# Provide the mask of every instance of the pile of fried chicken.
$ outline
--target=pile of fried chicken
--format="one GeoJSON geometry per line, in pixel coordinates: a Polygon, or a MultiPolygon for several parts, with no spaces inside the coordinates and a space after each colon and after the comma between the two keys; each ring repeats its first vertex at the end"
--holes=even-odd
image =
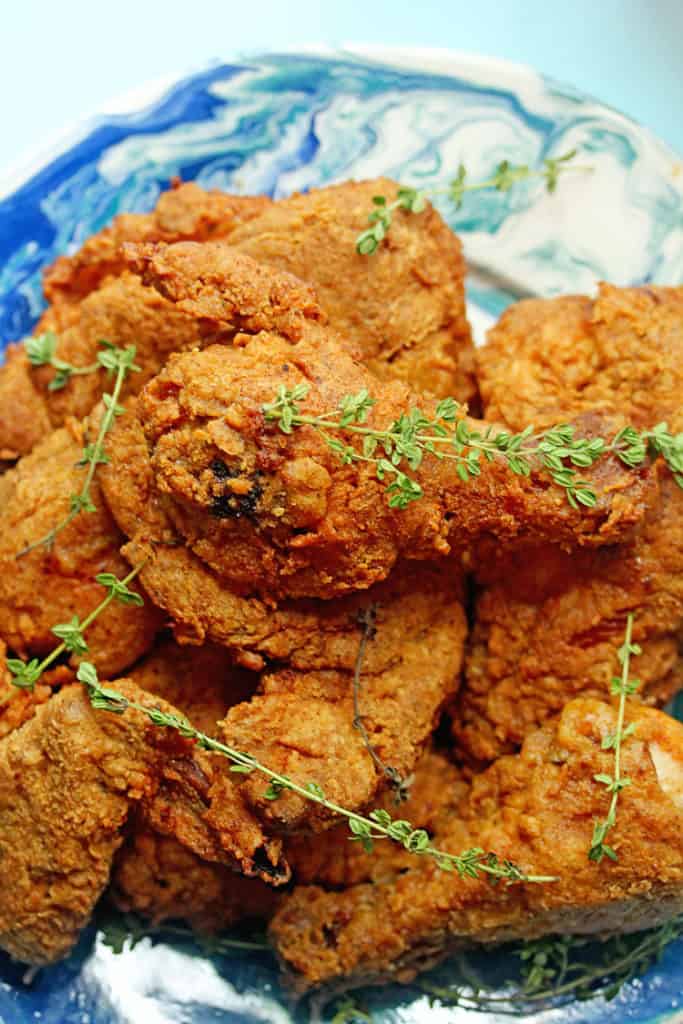
{"type": "Polygon", "coordinates": [[[89,613],[103,598],[95,575],[141,569],[133,584],[145,606],[113,602],[88,630],[88,658],[117,691],[143,707],[178,712],[203,731],[305,787],[313,779],[330,801],[353,812],[380,808],[427,831],[441,851],[481,849],[552,882],[492,885],[485,875],[462,877],[387,840],[366,853],[334,811],[287,789],[271,800],[264,775],[231,773],[229,760],[129,709],[121,715],[94,708],[76,675],[79,657],[62,658],[31,690],[16,688],[7,669],[0,684],[0,947],[27,964],[49,964],[68,954],[102,896],[156,923],[181,919],[200,931],[216,931],[246,919],[264,919],[288,983],[296,993],[411,978],[456,948],[559,933],[601,936],[651,927],[683,911],[683,726],[660,710],[683,683],[683,492],[660,459],[634,470],[608,454],[583,471],[598,496],[594,507],[575,507],[542,473],[514,474],[503,459],[482,464],[481,474],[463,482],[448,462],[426,457],[415,473],[423,495],[405,508],[392,507],[372,465],[342,460],[311,425],[284,432],[262,412],[281,389],[308,385],[302,408],[314,417],[364,389],[375,399],[367,422],[383,428],[414,407],[433,412],[438,399],[451,395],[489,423],[512,432],[570,422],[606,437],[623,427],[683,429],[683,288],[601,286],[597,295],[521,301],[506,311],[481,350],[474,349],[466,315],[461,244],[434,209],[397,214],[390,234],[372,257],[358,255],[354,244],[377,194],[395,195],[397,184],[380,180],[337,185],[281,200],[223,194],[180,183],[162,196],[152,214],[124,214],[45,274],[47,308],[35,332],[55,332],[58,358],[82,368],[95,362],[101,341],[135,347],[138,372],[127,375],[118,415],[90,489],[94,511],[81,513],[47,545],[30,548],[64,518],[82,482],[81,451],[97,433],[111,379],[103,372],[77,375],[53,390],[54,367],[31,365],[24,344],[10,345],[0,378],[0,638],[4,658],[42,658],[56,646],[52,626],[89,613]],[[594,776],[613,772],[614,753],[603,741],[616,727],[617,704],[609,689],[631,613],[640,690],[629,700],[621,769],[628,778],[609,839],[618,859],[589,860],[594,823],[605,818],[611,796],[594,776]],[[358,688],[359,644],[366,638],[358,688]]]}

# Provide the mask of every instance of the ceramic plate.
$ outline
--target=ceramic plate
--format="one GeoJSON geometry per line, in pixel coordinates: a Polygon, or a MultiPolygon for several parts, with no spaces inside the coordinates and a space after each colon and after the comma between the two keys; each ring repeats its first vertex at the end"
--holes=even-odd
{"type": "MultiPolygon", "coordinates": [[[[342,179],[387,175],[413,185],[448,183],[462,160],[473,177],[486,177],[501,159],[532,165],[575,148],[591,170],[565,174],[556,194],[548,195],[539,181],[523,182],[511,191],[470,194],[459,213],[443,203],[442,213],[461,236],[473,271],[469,281],[470,310],[478,332],[516,296],[590,290],[601,277],[619,284],[683,282],[683,163],[657,139],[622,115],[527,68],[447,52],[353,49],[335,52],[308,51],[240,58],[179,80],[159,84],[121,103],[0,185],[0,338],[4,345],[30,331],[42,308],[40,269],[108,222],[117,211],[149,210],[174,175],[233,192],[264,192],[277,196],[342,179]]],[[[292,1022],[268,955],[213,960],[184,945],[147,940],[117,956],[91,933],[68,962],[26,981],[22,968],[0,960],[0,1024],[180,1024],[292,1022]]],[[[609,1004],[600,999],[545,1010],[525,1019],[562,1024],[629,1020],[641,1024],[682,1022],[683,943],[670,947],[662,963],[609,1004]]],[[[424,996],[397,987],[368,997],[377,1023],[433,1021],[437,1024],[491,1024],[500,1014],[430,1007],[424,996]]],[[[499,953],[492,967],[504,978],[511,967],[499,953]]]]}

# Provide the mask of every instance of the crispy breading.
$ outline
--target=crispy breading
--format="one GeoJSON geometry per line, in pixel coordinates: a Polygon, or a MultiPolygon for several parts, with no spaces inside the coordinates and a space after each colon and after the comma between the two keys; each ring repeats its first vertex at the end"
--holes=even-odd
{"type": "MultiPolygon", "coordinates": [[[[78,615],[81,620],[105,598],[106,590],[94,580],[97,573],[113,573],[122,579],[130,570],[119,551],[123,538],[103,501],[96,476],[90,489],[95,512],[83,512],[59,533],[51,545],[44,545],[17,558],[20,550],[43,537],[69,514],[71,497],[80,491],[86,470],[77,465],[85,442],[85,428],[71,420],[65,427],[53,433],[1,479],[5,495],[0,512],[0,636],[12,651],[21,656],[48,654],[59,642],[51,628],[78,615]]],[[[163,620],[161,613],[147,600],[142,608],[127,606],[114,601],[87,631],[88,658],[94,659],[104,677],[120,673],[150,648],[163,620]]]]}
{"type": "MultiPolygon", "coordinates": [[[[56,357],[78,368],[96,365],[102,339],[120,348],[136,346],[135,370],[124,379],[121,397],[134,394],[161,369],[170,353],[198,347],[211,343],[230,344],[236,333],[275,327],[294,342],[306,318],[324,319],[311,288],[289,275],[257,264],[247,256],[225,246],[187,244],[195,272],[209,275],[213,263],[221,284],[221,323],[193,311],[185,312],[181,304],[165,299],[157,288],[147,286],[140,277],[147,272],[138,247],[129,257],[121,256],[121,273],[90,292],[77,307],[67,306],[66,311],[45,320],[42,327],[59,328],[56,357]],[[197,256],[206,257],[202,265],[197,256]]],[[[64,388],[49,390],[56,372],[49,366],[31,368],[25,349],[17,346],[0,375],[0,456],[6,458],[29,451],[52,427],[62,425],[68,417],[85,418],[112,384],[111,375],[102,371],[72,376],[64,388]],[[30,426],[15,423],[16,407],[30,415],[30,426]]],[[[187,248],[181,243],[170,250],[180,255],[187,248]]]]}
{"type": "Polygon", "coordinates": [[[213,190],[207,191],[192,183],[176,183],[172,189],[161,194],[154,210],[148,214],[123,213],[117,216],[109,227],[90,237],[74,255],[60,257],[44,273],[44,289],[46,298],[63,315],[63,308],[79,302],[98,287],[106,278],[120,274],[125,265],[120,246],[125,242],[170,242],[188,239],[199,241],[227,237],[240,225],[267,209],[271,202],[267,196],[237,196],[213,190]]]}
{"type": "Polygon", "coordinates": [[[556,424],[558,416],[571,418],[583,412],[596,410],[617,412],[638,427],[653,426],[653,410],[663,421],[680,412],[683,389],[683,287],[620,288],[602,283],[595,300],[584,296],[568,296],[545,300],[525,300],[510,307],[488,334],[487,344],[477,352],[478,377],[488,419],[511,425],[533,423],[537,428],[556,424]]]}
{"type": "MultiPolygon", "coordinates": [[[[222,799],[218,814],[211,805],[217,791],[224,797],[230,782],[221,776],[216,786],[211,780],[217,758],[203,753],[174,733],[153,726],[141,712],[128,710],[123,715],[94,710],[82,686],[68,686],[35,710],[35,715],[0,742],[0,853],[6,878],[13,881],[0,887],[0,946],[19,959],[36,964],[46,964],[68,954],[108,881],[112,860],[123,839],[123,829],[132,807],[142,805],[160,834],[176,836],[195,853],[270,877],[274,867],[282,868],[281,880],[287,880],[279,842],[267,840],[236,794],[231,802],[222,799]]],[[[145,693],[127,680],[117,680],[116,687],[128,699],[173,713],[173,707],[145,693]]]]}
{"type": "MultiPolygon", "coordinates": [[[[234,591],[276,599],[288,597],[331,597],[384,579],[400,555],[430,561],[492,535],[499,542],[552,539],[564,544],[603,544],[615,540],[641,521],[656,486],[656,475],[647,468],[634,472],[609,455],[584,472],[598,494],[595,508],[572,508],[561,488],[548,485],[548,477],[533,469],[529,477],[513,474],[501,459],[483,463],[480,474],[463,483],[450,463],[428,455],[413,473],[424,495],[404,509],[392,507],[372,463],[344,463],[315,428],[306,425],[286,434],[263,416],[263,405],[274,400],[279,388],[307,384],[310,390],[299,406],[308,417],[332,412],[345,395],[367,390],[376,398],[366,422],[382,430],[419,403],[428,415],[436,408],[397,382],[381,383],[340,348],[334,336],[322,326],[307,322],[302,340],[294,348],[277,334],[264,332],[238,347],[215,346],[170,357],[165,369],[143,390],[136,408],[147,438],[152,470],[151,486],[179,537],[234,591]]],[[[114,448],[107,499],[117,517],[116,475],[123,471],[114,448]]],[[[589,433],[607,425],[594,419],[581,425],[589,433]]],[[[140,524],[137,534],[150,537],[147,524],[140,524]]]]}
{"type": "MultiPolygon", "coordinates": [[[[663,475],[660,499],[633,540],[593,552],[565,553],[547,546],[520,555],[502,551],[478,572],[484,587],[477,599],[475,621],[464,686],[454,709],[454,733],[459,750],[472,762],[485,762],[518,747],[528,732],[556,712],[573,696],[606,694],[629,612],[636,612],[635,637],[645,650],[636,667],[644,701],[662,706],[683,684],[680,636],[683,625],[683,493],[669,474],[663,475]]],[[[666,420],[674,433],[683,428],[683,289],[619,289],[603,284],[595,301],[581,296],[520,302],[506,311],[479,355],[483,395],[489,416],[504,417],[507,428],[517,431],[532,421],[543,426],[593,410],[618,413],[642,430],[666,420]]]]}
{"type": "Polygon", "coordinates": [[[366,227],[374,196],[383,195],[390,201],[397,195],[398,183],[383,178],[318,188],[273,203],[255,218],[235,229],[229,242],[259,261],[292,273],[313,285],[332,326],[359,351],[361,360],[382,379],[393,378],[409,382],[414,388],[472,403],[476,400],[473,347],[465,310],[464,289],[465,267],[460,241],[429,202],[421,214],[396,211],[389,236],[371,257],[356,253],[356,237],[366,227]]]}
{"type": "Polygon", "coordinates": [[[610,796],[593,775],[613,771],[613,751],[602,751],[601,740],[615,725],[616,709],[595,700],[577,700],[567,705],[559,719],[528,737],[520,755],[504,757],[474,780],[456,815],[437,831],[435,845],[456,854],[475,845],[509,859],[525,872],[556,877],[553,883],[492,886],[485,878],[465,878],[440,870],[432,859],[417,859],[415,867],[384,883],[354,885],[340,892],[327,892],[317,886],[299,886],[284,900],[271,924],[271,937],[296,992],[332,983],[337,988],[389,979],[408,981],[451,949],[474,943],[491,944],[554,933],[598,935],[639,930],[659,923],[683,911],[683,725],[656,710],[631,706],[627,721],[636,723],[636,732],[623,748],[623,771],[633,783],[621,792],[616,823],[609,839],[620,859],[595,862],[587,859],[595,820],[605,817],[610,796]]]}

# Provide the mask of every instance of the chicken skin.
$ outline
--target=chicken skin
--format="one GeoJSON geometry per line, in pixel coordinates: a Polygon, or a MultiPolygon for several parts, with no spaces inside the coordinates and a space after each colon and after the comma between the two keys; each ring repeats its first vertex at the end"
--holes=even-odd
{"type": "Polygon", "coordinates": [[[554,882],[492,886],[483,876],[472,879],[441,871],[431,859],[416,862],[415,867],[384,883],[354,885],[338,893],[315,886],[299,886],[282,903],[271,924],[271,938],[296,992],[331,984],[338,988],[392,979],[405,982],[440,959],[448,950],[474,943],[491,944],[554,933],[594,935],[641,930],[655,925],[683,911],[683,726],[660,712],[640,706],[630,708],[628,718],[637,728],[623,748],[623,769],[633,783],[621,792],[616,824],[609,837],[619,860],[588,860],[594,821],[605,817],[610,797],[593,775],[613,770],[613,753],[602,750],[602,738],[615,727],[616,709],[598,701],[583,699],[570,702],[559,717],[528,737],[519,755],[504,757],[474,779],[456,814],[438,828],[435,843],[441,849],[457,852],[476,846],[508,858],[525,872],[556,877],[554,882]]]}
{"type": "MultiPolygon", "coordinates": [[[[584,550],[570,555],[546,545],[521,557],[508,549],[479,571],[481,584],[464,685],[454,711],[454,733],[459,751],[471,762],[484,763],[518,747],[528,732],[561,709],[566,700],[581,694],[600,696],[607,692],[629,612],[636,613],[634,636],[644,649],[636,664],[642,700],[661,706],[683,685],[681,634],[683,627],[683,491],[667,472],[662,481],[660,498],[633,539],[592,552],[584,550]]],[[[540,424],[593,411],[621,412],[641,430],[666,420],[674,433],[683,428],[683,289],[618,289],[603,284],[595,301],[580,297],[520,302],[503,316],[480,355],[482,387],[489,415],[505,416],[505,425],[514,431],[532,420],[540,424]]]]}

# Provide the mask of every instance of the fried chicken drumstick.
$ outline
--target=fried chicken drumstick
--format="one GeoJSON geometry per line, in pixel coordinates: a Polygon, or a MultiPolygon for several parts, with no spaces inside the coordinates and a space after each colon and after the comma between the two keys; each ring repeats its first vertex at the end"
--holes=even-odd
{"type": "MultiPolygon", "coordinates": [[[[600,696],[607,692],[628,612],[636,611],[635,637],[644,650],[636,665],[641,699],[661,707],[683,684],[681,633],[683,624],[683,492],[670,473],[663,474],[660,498],[633,539],[597,550],[567,553],[549,545],[525,553],[498,552],[495,561],[480,567],[479,580],[484,586],[478,597],[465,683],[456,704],[454,728],[458,749],[475,763],[484,763],[519,746],[529,731],[560,710],[566,701],[581,694],[600,696]]],[[[528,421],[543,425],[592,411],[623,414],[641,430],[666,420],[674,434],[683,429],[683,288],[619,289],[603,284],[595,301],[581,296],[521,302],[506,312],[479,353],[482,387],[488,415],[503,417],[509,430],[521,429],[528,421]]]]}
{"type": "MultiPolygon", "coordinates": [[[[431,561],[489,536],[502,543],[549,539],[572,545],[604,544],[617,538],[641,520],[655,482],[650,471],[634,473],[610,455],[585,472],[598,497],[594,508],[572,508],[561,488],[549,486],[548,478],[533,470],[529,477],[516,475],[499,459],[481,466],[481,474],[463,483],[451,463],[428,456],[414,474],[423,496],[405,508],[392,508],[372,463],[344,464],[315,427],[304,426],[286,434],[264,416],[264,408],[283,389],[305,384],[309,391],[299,407],[306,416],[330,415],[346,395],[366,390],[376,399],[366,422],[375,429],[384,429],[420,404],[429,416],[435,409],[400,383],[381,384],[341,349],[334,336],[311,324],[296,347],[271,332],[261,334],[242,347],[215,347],[171,357],[166,367],[145,389],[137,406],[150,454],[137,453],[151,462],[152,493],[189,549],[232,590],[278,600],[288,597],[329,597],[368,586],[386,576],[400,556],[431,561]]],[[[112,462],[106,474],[107,501],[125,531],[116,491],[116,475],[125,472],[112,445],[112,462]]],[[[139,524],[134,539],[152,538],[149,512],[145,524],[139,524]]],[[[136,473],[141,479],[147,471],[142,463],[136,473]]]]}

